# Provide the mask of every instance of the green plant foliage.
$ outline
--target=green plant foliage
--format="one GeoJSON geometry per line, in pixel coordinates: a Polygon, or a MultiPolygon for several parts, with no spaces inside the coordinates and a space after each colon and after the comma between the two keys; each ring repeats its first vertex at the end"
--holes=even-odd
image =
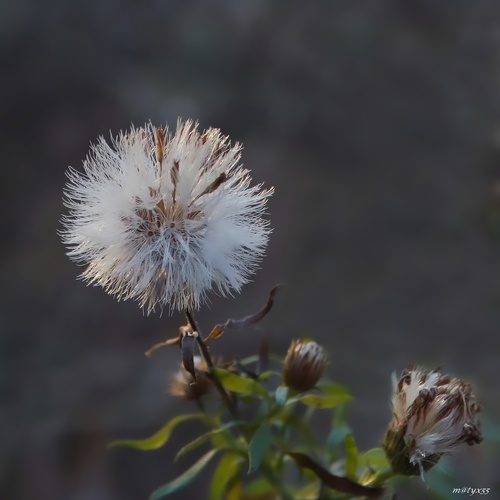
{"type": "Polygon", "coordinates": [[[256,471],[259,467],[265,455],[271,444],[272,436],[271,428],[269,424],[263,423],[254,433],[250,441],[248,448],[249,466],[248,473],[256,471]]]}
{"type": "Polygon", "coordinates": [[[327,408],[332,408],[340,404],[348,402],[353,399],[350,394],[340,394],[324,395],[310,394],[306,394],[297,398],[299,401],[307,406],[326,409],[327,408]]]}
{"type": "MultiPolygon", "coordinates": [[[[326,381],[319,383],[309,391],[299,392],[295,386],[286,387],[286,377],[275,378],[280,375],[273,365],[283,365],[282,360],[262,351],[259,356],[251,356],[242,361],[228,364],[223,368],[208,364],[204,375],[211,385],[206,392],[200,391],[198,405],[206,411],[174,417],[156,433],[147,439],[114,441],[110,446],[127,446],[142,450],[152,450],[163,446],[181,422],[201,420],[207,429],[182,446],[176,455],[175,460],[203,447],[211,446],[209,450],[181,475],[156,490],[149,500],[157,500],[177,491],[191,483],[219,451],[221,455],[213,474],[208,494],[208,500],[265,500],[279,498],[283,500],[347,500],[357,498],[386,498],[392,491],[390,481],[394,474],[384,449],[380,447],[364,451],[359,450],[347,417],[347,409],[352,396],[345,386],[326,381]],[[330,416],[331,428],[324,438],[314,424],[319,412],[330,416]],[[200,398],[212,397],[215,391],[219,393],[220,406],[209,406],[200,398]]],[[[434,492],[438,495],[450,490],[450,480],[433,471],[430,477],[434,492]]],[[[493,442],[500,434],[497,426],[487,423],[486,431],[493,442]]],[[[300,358],[296,352],[293,359],[294,369],[299,366],[298,379],[300,383],[300,358]]],[[[310,370],[310,359],[306,358],[303,370],[310,370]]],[[[314,356],[322,351],[315,347],[314,356]]]]}
{"type": "Polygon", "coordinates": [[[217,367],[215,374],[226,390],[247,396],[249,395],[260,396],[266,399],[271,399],[267,392],[259,382],[251,378],[245,377],[217,367]]]}
{"type": "Polygon", "coordinates": [[[195,449],[213,438],[217,435],[221,436],[223,440],[217,440],[217,448],[221,448],[225,445],[229,445],[231,444],[224,439],[226,431],[231,428],[237,426],[240,422],[232,421],[218,428],[203,434],[181,448],[176,455],[174,461],[177,461],[180,457],[189,452],[195,449]]]}
{"type": "Polygon", "coordinates": [[[245,500],[258,500],[263,498],[270,497],[275,493],[275,489],[266,477],[260,477],[247,485],[244,491],[244,496],[245,500]]]}
{"type": "Polygon", "coordinates": [[[276,389],[275,394],[275,400],[278,405],[282,407],[285,406],[287,399],[289,391],[288,387],[282,386],[280,386],[276,389]]]}
{"type": "Polygon", "coordinates": [[[341,424],[339,425],[334,425],[329,435],[326,443],[326,447],[328,452],[331,459],[335,459],[340,453],[341,447],[345,440],[346,436],[352,432],[350,427],[346,424],[341,424]]]}
{"type": "Polygon", "coordinates": [[[207,421],[207,416],[201,413],[197,413],[195,414],[188,414],[175,417],[171,420],[152,436],[149,438],[141,440],[118,440],[111,443],[107,446],[110,448],[122,446],[135,448],[144,451],[157,449],[163,446],[167,442],[176,426],[181,423],[190,420],[197,419],[207,421]]]}
{"type": "Polygon", "coordinates": [[[210,489],[209,500],[223,500],[227,491],[230,488],[241,473],[241,467],[243,463],[243,457],[237,453],[233,452],[227,452],[222,457],[214,473],[210,489]]]}
{"type": "Polygon", "coordinates": [[[347,434],[344,439],[346,455],[346,462],[345,466],[346,470],[346,476],[351,479],[355,480],[357,476],[358,458],[358,451],[354,437],[352,434],[347,434]]]}
{"type": "Polygon", "coordinates": [[[315,446],[316,440],[311,428],[304,419],[298,417],[292,414],[285,413],[283,414],[279,414],[273,421],[280,421],[284,428],[290,431],[292,429],[296,431],[308,446],[315,446]]]}
{"type": "Polygon", "coordinates": [[[384,449],[377,447],[379,448],[373,448],[367,451],[358,457],[359,465],[361,467],[371,468],[375,470],[380,469],[387,467],[388,463],[386,455],[384,449]]]}
{"type": "Polygon", "coordinates": [[[192,482],[219,450],[213,449],[204,455],[194,464],[187,470],[171,482],[159,488],[151,495],[149,500],[158,500],[185,487],[192,482]]]}

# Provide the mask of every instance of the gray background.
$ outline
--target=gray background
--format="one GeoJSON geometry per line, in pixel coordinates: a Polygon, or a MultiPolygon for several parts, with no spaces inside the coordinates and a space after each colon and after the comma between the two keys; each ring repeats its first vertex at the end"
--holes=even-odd
{"type": "MultiPolygon", "coordinates": [[[[193,1],[3,0],[0,5],[0,89],[2,237],[0,328],[0,497],[8,499],[130,500],[143,498],[188,466],[190,458],[173,465],[174,452],[200,429],[184,427],[164,449],[146,454],[132,450],[105,451],[112,438],[148,436],[176,413],[193,409],[167,395],[169,373],[177,368],[178,353],[175,349],[159,351],[149,360],[142,353],[153,344],[175,333],[182,316],[145,316],[134,302],[118,303],[99,289],[87,287],[75,279],[80,270],[67,259],[56,232],[63,209],[61,196],[68,164],[80,169],[91,140],[149,121],[174,125],[178,116],[197,118],[203,127],[214,126],[244,144],[243,160],[256,181],[276,186],[269,210],[274,232],[261,270],[237,298],[217,299],[197,317],[206,330],[230,316],[241,316],[258,308],[272,285],[284,282],[271,315],[255,329],[226,334],[212,349],[227,357],[253,354],[262,338],[269,339],[275,353],[284,353],[291,338],[309,334],[330,351],[329,377],[348,385],[357,398],[349,410],[360,449],[376,446],[390,417],[390,374],[414,362],[440,366],[473,382],[486,413],[494,423],[500,417],[498,352],[500,316],[500,202],[495,197],[500,177],[499,83],[500,5],[492,1],[245,1],[193,1]]],[[[458,467],[459,486],[492,487],[492,498],[500,497],[498,453],[488,441],[478,449],[461,449],[450,471],[458,467]]],[[[403,498],[432,498],[417,478],[403,498]]],[[[178,498],[205,497],[206,477],[178,498]]]]}

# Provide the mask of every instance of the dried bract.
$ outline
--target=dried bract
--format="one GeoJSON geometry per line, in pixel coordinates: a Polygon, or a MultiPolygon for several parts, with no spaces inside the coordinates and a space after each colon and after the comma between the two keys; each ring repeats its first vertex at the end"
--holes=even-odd
{"type": "Polygon", "coordinates": [[[170,395],[188,400],[198,400],[209,392],[211,385],[210,379],[206,375],[207,366],[200,356],[194,356],[193,359],[194,369],[196,376],[196,382],[190,373],[181,364],[177,372],[173,374],[170,389],[170,395]]]}

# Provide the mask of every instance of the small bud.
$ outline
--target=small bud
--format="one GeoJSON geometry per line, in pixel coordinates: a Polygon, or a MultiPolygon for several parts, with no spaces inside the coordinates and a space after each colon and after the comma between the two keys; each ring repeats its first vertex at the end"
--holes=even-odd
{"type": "Polygon", "coordinates": [[[309,341],[293,340],[286,355],[282,375],[283,383],[292,390],[298,392],[304,392],[313,388],[319,380],[328,361],[326,354],[323,348],[314,341],[309,341]]]}
{"type": "Polygon", "coordinates": [[[458,379],[444,375],[438,370],[428,372],[421,368],[413,368],[403,371],[399,380],[393,375],[394,394],[392,398],[393,416],[385,436],[383,445],[394,472],[404,475],[422,475],[437,463],[442,455],[452,452],[455,447],[462,443],[470,445],[477,444],[483,441],[477,416],[481,407],[476,403],[470,384],[458,379]]]}
{"type": "Polygon", "coordinates": [[[196,375],[196,381],[194,380],[192,375],[181,364],[177,372],[173,375],[170,390],[171,395],[188,400],[198,400],[209,392],[211,384],[210,380],[205,373],[207,368],[205,363],[200,356],[194,356],[193,359],[194,371],[196,375]]]}

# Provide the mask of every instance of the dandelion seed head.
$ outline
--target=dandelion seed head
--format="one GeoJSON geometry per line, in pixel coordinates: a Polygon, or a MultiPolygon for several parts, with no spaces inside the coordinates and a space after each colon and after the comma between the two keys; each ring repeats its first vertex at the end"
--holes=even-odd
{"type": "Polygon", "coordinates": [[[252,185],[249,172],[240,165],[241,147],[238,143],[231,145],[228,138],[212,127],[200,134],[197,123],[179,121],[174,135],[166,128],[156,128],[151,124],[122,133],[108,143],[101,137],[91,149],[83,164],[84,174],[70,167],[64,198],[69,214],[63,217],[62,241],[69,249],[70,258],[87,267],[80,276],[89,283],[99,285],[119,299],[135,299],[149,314],[156,306],[174,309],[199,308],[207,299],[207,293],[212,290],[224,296],[238,292],[257,268],[264,254],[270,232],[269,223],[264,218],[267,200],[274,190],[252,185]]]}

